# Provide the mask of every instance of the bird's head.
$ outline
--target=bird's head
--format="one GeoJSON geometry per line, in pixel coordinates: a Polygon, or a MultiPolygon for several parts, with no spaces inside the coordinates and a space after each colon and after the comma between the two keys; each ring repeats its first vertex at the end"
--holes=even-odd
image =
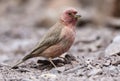
{"type": "Polygon", "coordinates": [[[71,24],[75,25],[77,21],[81,16],[76,14],[79,12],[77,10],[73,8],[68,8],[70,9],[66,9],[65,12],[64,10],[60,17],[60,20],[66,24],[71,24]]]}

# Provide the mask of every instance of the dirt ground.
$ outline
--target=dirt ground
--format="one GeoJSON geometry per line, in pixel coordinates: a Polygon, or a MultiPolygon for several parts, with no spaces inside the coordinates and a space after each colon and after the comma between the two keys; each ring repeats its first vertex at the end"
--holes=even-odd
{"type": "MultiPolygon", "coordinates": [[[[38,40],[40,40],[42,36],[48,29],[49,28],[36,28],[32,27],[30,28],[18,27],[13,29],[9,29],[5,32],[1,32],[0,37],[1,37],[0,41],[0,81],[119,81],[120,79],[120,64],[119,66],[120,60],[120,56],[116,54],[117,55],[105,57],[105,53],[104,52],[106,48],[111,42],[112,40],[115,36],[120,34],[119,29],[115,29],[108,27],[102,27],[98,28],[91,25],[88,26],[82,27],[77,27],[76,32],[76,39],[74,44],[71,48],[67,54],[67,55],[71,55],[70,58],[64,56],[62,57],[67,58],[68,63],[57,63],[58,68],[54,68],[48,63],[44,64],[45,61],[43,61],[43,66],[39,63],[37,63],[38,59],[42,64],[42,59],[41,61],[39,60],[43,58],[34,58],[29,60],[22,64],[17,68],[11,69],[11,66],[14,65],[14,64],[28,53],[29,53],[32,48],[37,44],[38,40]],[[74,59],[70,59],[73,58],[74,56],[74,59]]],[[[60,59],[61,60],[65,61],[66,60],[60,59]]],[[[56,60],[59,59],[58,57],[56,60]]]]}

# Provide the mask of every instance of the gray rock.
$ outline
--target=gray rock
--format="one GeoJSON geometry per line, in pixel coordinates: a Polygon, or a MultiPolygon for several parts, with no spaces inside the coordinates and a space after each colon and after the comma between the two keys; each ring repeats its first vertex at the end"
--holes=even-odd
{"type": "Polygon", "coordinates": [[[114,55],[120,53],[120,36],[116,36],[113,40],[113,42],[106,48],[105,52],[105,56],[109,56],[114,55]]]}

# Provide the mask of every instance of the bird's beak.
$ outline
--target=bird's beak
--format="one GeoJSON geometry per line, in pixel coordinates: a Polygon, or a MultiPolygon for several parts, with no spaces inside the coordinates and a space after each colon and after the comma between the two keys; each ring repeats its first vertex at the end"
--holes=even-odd
{"type": "Polygon", "coordinates": [[[82,16],[80,15],[75,15],[74,17],[78,19],[82,16]]]}

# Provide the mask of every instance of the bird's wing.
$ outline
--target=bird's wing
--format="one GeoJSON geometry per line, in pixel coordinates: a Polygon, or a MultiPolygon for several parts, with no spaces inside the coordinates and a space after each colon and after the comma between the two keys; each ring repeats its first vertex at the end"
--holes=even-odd
{"type": "Polygon", "coordinates": [[[45,35],[42,39],[40,43],[37,45],[35,49],[33,49],[33,52],[32,50],[30,54],[39,54],[43,52],[45,50],[51,46],[56,44],[56,43],[60,42],[61,38],[60,39],[60,35],[62,28],[60,24],[55,24],[57,25],[53,25],[55,26],[51,28],[45,35]]]}
{"type": "Polygon", "coordinates": [[[39,56],[42,52],[51,46],[56,44],[61,41],[62,37],[61,39],[60,34],[62,29],[62,25],[58,24],[57,24],[53,26],[42,39],[40,43],[37,45],[35,49],[34,49],[27,55],[18,63],[11,68],[13,68],[27,60],[33,57],[39,56]]]}

